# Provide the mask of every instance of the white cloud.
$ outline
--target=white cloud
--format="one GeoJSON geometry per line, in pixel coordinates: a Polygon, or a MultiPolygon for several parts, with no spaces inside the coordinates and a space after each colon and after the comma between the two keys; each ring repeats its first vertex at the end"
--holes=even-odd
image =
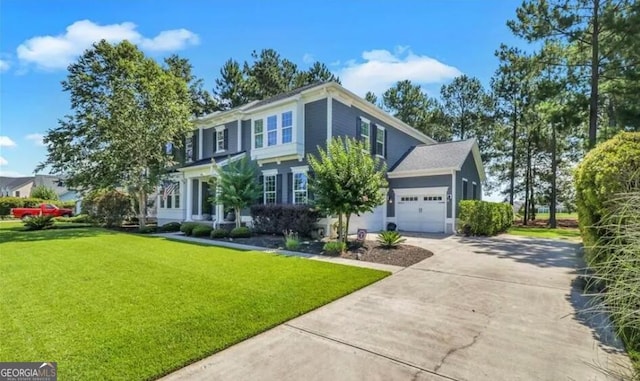
{"type": "Polygon", "coordinates": [[[139,44],[141,48],[152,51],[170,51],[182,49],[188,45],[195,45],[199,43],[199,39],[197,35],[187,29],[180,29],[163,31],[153,38],[144,37],[136,30],[137,26],[130,22],[124,22],[119,24],[99,25],[89,20],[80,20],[68,26],[65,33],[55,36],[37,36],[23,42],[17,49],[17,57],[22,63],[34,64],[41,68],[50,70],[65,68],[79,55],[93,43],[102,39],[112,42],[118,42],[124,40],[128,40],[135,44],[139,44]]]}
{"type": "Polygon", "coordinates": [[[25,136],[25,139],[32,141],[34,143],[38,146],[46,146],[43,141],[43,135],[39,133],[33,133],[25,136]]]}
{"type": "Polygon", "coordinates": [[[309,53],[305,53],[302,58],[303,62],[306,64],[311,64],[316,61],[313,55],[309,53]]]}
{"type": "Polygon", "coordinates": [[[0,136],[0,147],[12,147],[16,146],[16,144],[12,139],[7,136],[0,136]]]}
{"type": "Polygon", "coordinates": [[[4,157],[0,156],[0,166],[3,166],[8,164],[8,162],[4,157]]]}
{"type": "Polygon", "coordinates": [[[368,91],[372,91],[379,95],[398,81],[407,79],[416,84],[425,84],[442,83],[461,74],[460,70],[430,57],[413,53],[408,46],[397,46],[393,51],[378,49],[362,52],[363,63],[352,60],[347,61],[342,68],[337,71],[343,85],[357,94],[362,96],[368,91]]]}
{"type": "Polygon", "coordinates": [[[0,59],[0,73],[7,71],[10,67],[10,65],[9,61],[0,59]]]}

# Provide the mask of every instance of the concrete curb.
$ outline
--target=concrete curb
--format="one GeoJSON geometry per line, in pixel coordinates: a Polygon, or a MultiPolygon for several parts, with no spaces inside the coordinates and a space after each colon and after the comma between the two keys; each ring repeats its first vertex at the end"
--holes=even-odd
{"type": "Polygon", "coordinates": [[[252,251],[256,251],[265,253],[299,257],[320,261],[358,267],[373,269],[395,273],[405,268],[398,266],[374,263],[343,258],[323,256],[285,250],[269,249],[262,247],[214,240],[204,238],[190,237],[185,236],[181,233],[159,233],[152,236],[178,241],[196,243],[206,245],[223,247],[242,250],[252,251]]]}

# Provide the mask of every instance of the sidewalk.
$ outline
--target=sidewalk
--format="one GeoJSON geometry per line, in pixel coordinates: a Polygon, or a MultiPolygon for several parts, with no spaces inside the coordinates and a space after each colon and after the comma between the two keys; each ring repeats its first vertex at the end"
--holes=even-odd
{"type": "Polygon", "coordinates": [[[273,254],[302,257],[313,260],[328,262],[345,265],[386,271],[394,273],[404,269],[404,267],[349,259],[304,253],[285,250],[266,249],[262,247],[247,245],[230,242],[185,236],[181,233],[159,233],[152,236],[160,237],[172,240],[188,242],[207,245],[224,247],[241,250],[256,251],[273,254]]]}

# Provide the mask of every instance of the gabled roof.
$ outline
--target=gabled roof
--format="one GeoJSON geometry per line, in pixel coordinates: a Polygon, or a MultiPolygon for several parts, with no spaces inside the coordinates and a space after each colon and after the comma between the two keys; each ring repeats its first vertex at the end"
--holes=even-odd
{"type": "Polygon", "coordinates": [[[34,177],[0,177],[0,188],[5,189],[13,189],[22,187],[30,182],[34,181],[34,177]]]}
{"type": "Polygon", "coordinates": [[[288,92],[279,94],[272,97],[249,104],[248,107],[244,108],[245,111],[249,111],[256,108],[285,99],[292,97],[310,89],[324,85],[329,82],[318,82],[294,89],[288,92]]]}
{"type": "Polygon", "coordinates": [[[460,170],[469,154],[472,153],[482,181],[485,175],[477,143],[475,139],[468,139],[468,140],[418,145],[412,148],[390,169],[389,173],[392,178],[393,174],[408,173],[414,173],[441,170],[460,170]]]}

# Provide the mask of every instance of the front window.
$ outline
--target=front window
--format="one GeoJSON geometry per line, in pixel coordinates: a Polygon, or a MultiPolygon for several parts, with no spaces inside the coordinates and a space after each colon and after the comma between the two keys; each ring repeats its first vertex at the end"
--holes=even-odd
{"type": "Polygon", "coordinates": [[[382,156],[384,156],[385,133],[385,129],[381,128],[382,127],[377,127],[376,140],[376,154],[382,156]]]}
{"type": "Polygon", "coordinates": [[[264,204],[276,204],[276,175],[269,175],[264,177],[264,204]]]}
{"type": "Polygon", "coordinates": [[[160,198],[160,208],[168,208],[166,209],[175,208],[180,208],[180,191],[179,184],[175,182],[165,183],[161,191],[160,198]]]}
{"type": "Polygon", "coordinates": [[[282,114],[282,143],[290,143],[292,140],[292,133],[293,129],[292,120],[292,112],[290,111],[282,114]]]}
{"type": "Polygon", "coordinates": [[[172,154],[173,150],[173,144],[169,142],[165,144],[165,153],[168,155],[172,154]]]}
{"type": "Polygon", "coordinates": [[[191,136],[192,137],[187,137],[186,141],[185,150],[186,161],[190,163],[193,159],[193,137],[191,136]]]}
{"type": "Polygon", "coordinates": [[[262,148],[263,146],[264,131],[263,126],[263,120],[259,119],[254,121],[254,147],[257,148],[262,148]]]}
{"type": "Polygon", "coordinates": [[[293,186],[294,204],[306,204],[308,200],[308,195],[307,191],[308,187],[307,174],[305,173],[293,173],[293,186]]]}
{"type": "Polygon", "coordinates": [[[362,120],[361,123],[361,138],[364,145],[365,150],[369,151],[370,149],[370,122],[366,120],[362,120]]]}
{"type": "Polygon", "coordinates": [[[225,131],[226,130],[222,129],[216,131],[216,152],[220,152],[225,150],[225,141],[224,137],[225,135],[225,131]]]}
{"type": "Polygon", "coordinates": [[[277,116],[273,115],[274,116],[269,116],[267,119],[267,145],[269,146],[276,145],[277,143],[277,116]]]}

